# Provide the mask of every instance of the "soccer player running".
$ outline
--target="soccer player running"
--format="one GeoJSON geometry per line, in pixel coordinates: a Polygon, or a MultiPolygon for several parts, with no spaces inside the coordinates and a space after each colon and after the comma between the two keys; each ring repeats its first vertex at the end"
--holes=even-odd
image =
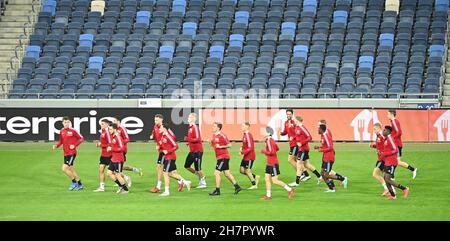
{"type": "Polygon", "coordinates": [[[190,113],[188,117],[189,128],[187,136],[184,137],[184,139],[187,143],[189,147],[190,151],[187,156],[184,167],[190,172],[198,176],[199,178],[199,183],[196,188],[207,188],[206,179],[201,166],[202,162],[203,150],[203,146],[200,132],[199,128],[195,123],[197,119],[197,113],[190,113]],[[192,164],[194,164],[194,168],[192,168],[192,164]]]}
{"type": "Polygon", "coordinates": [[[412,172],[412,176],[414,180],[415,179],[417,174],[417,169],[405,162],[401,161],[403,143],[402,142],[401,135],[402,137],[402,131],[399,120],[397,119],[396,118],[396,111],[395,109],[391,109],[389,110],[388,111],[388,118],[389,118],[392,129],[392,134],[391,134],[394,140],[394,141],[398,148],[398,165],[412,172]]]}
{"type": "MultiPolygon", "coordinates": [[[[130,141],[130,139],[126,129],[121,126],[121,118],[117,116],[115,117],[114,117],[113,121],[118,127],[117,131],[118,133],[121,137],[123,141],[124,147],[124,164],[127,160],[126,155],[128,150],[127,145],[130,141]]],[[[123,170],[131,171],[137,173],[142,177],[143,175],[142,169],[130,166],[124,165],[123,170]]],[[[125,179],[129,187],[131,187],[132,183],[131,177],[126,175],[124,175],[124,179],[125,179]]]]}
{"type": "Polygon", "coordinates": [[[384,191],[381,196],[387,196],[389,193],[386,184],[384,180],[384,172],[385,164],[383,159],[382,158],[383,149],[385,140],[383,135],[382,134],[382,127],[380,123],[375,123],[374,126],[374,131],[376,134],[376,140],[375,144],[371,144],[370,147],[375,148],[377,151],[378,159],[376,163],[375,167],[373,170],[372,176],[383,186],[384,190],[384,191]]]}
{"type": "Polygon", "coordinates": [[[214,174],[215,176],[216,186],[215,190],[208,195],[215,196],[220,195],[221,172],[224,172],[224,174],[230,182],[234,185],[235,189],[235,194],[237,194],[241,191],[241,187],[240,187],[231,173],[229,169],[229,165],[230,157],[229,153],[227,149],[232,146],[231,144],[226,136],[222,131],[222,124],[218,122],[215,122],[212,129],[213,133],[213,138],[211,142],[215,152],[217,162],[216,167],[214,174]]]}
{"type": "Polygon", "coordinates": [[[309,175],[302,177],[306,169],[311,170],[316,176],[319,182],[321,175],[317,170],[309,161],[309,143],[312,139],[311,135],[307,129],[303,124],[303,118],[298,115],[295,119],[295,135],[294,139],[299,150],[297,156],[297,172],[296,181],[288,185],[292,187],[299,186],[301,180],[306,181],[310,179],[309,175]]]}
{"type": "MultiPolygon", "coordinates": [[[[295,132],[296,126],[295,122],[294,113],[292,109],[287,109],[286,111],[287,121],[284,123],[282,132],[279,134],[282,136],[288,135],[290,149],[288,157],[288,161],[295,170],[297,171],[297,162],[298,148],[297,144],[295,140],[295,132]]],[[[310,179],[309,173],[305,170],[302,174],[301,176],[301,180],[305,178],[305,182],[306,181],[310,179]]]]}
{"type": "Polygon", "coordinates": [[[260,177],[252,173],[252,169],[255,159],[254,140],[252,135],[249,131],[250,125],[248,122],[246,122],[242,124],[241,129],[243,131],[242,146],[240,150],[240,155],[244,156],[243,157],[243,158],[240,165],[240,173],[248,177],[252,185],[247,189],[251,190],[256,189],[259,182],[260,177]]]}
{"type": "Polygon", "coordinates": [[[279,149],[275,141],[272,137],[274,130],[270,127],[266,127],[264,135],[266,140],[265,149],[260,151],[267,156],[267,162],[265,174],[266,195],[261,198],[263,200],[271,200],[271,184],[272,182],[277,185],[284,188],[288,193],[289,200],[293,198],[294,189],[290,187],[286,184],[278,179],[278,177],[280,174],[279,162],[277,157],[277,153],[279,149]]]}
{"type": "Polygon", "coordinates": [[[154,118],[154,123],[155,123],[151,134],[150,137],[151,140],[155,140],[156,144],[156,150],[157,150],[159,154],[157,160],[156,170],[157,176],[157,185],[151,189],[150,188],[149,192],[154,193],[159,193],[161,189],[163,172],[163,164],[164,154],[160,146],[160,142],[162,137],[162,133],[160,133],[160,128],[162,124],[164,119],[163,115],[159,114],[156,114],[154,118]]]}
{"type": "Polygon", "coordinates": [[[185,184],[187,188],[189,192],[191,187],[191,182],[187,180],[183,179],[181,175],[177,173],[176,160],[176,156],[175,152],[179,147],[175,140],[173,133],[169,133],[170,128],[164,122],[160,127],[160,133],[162,134],[160,142],[160,148],[164,154],[163,163],[163,172],[165,187],[165,191],[158,196],[170,196],[169,186],[170,182],[169,177],[171,177],[179,181],[178,190],[180,192],[185,184]]]}
{"type": "Polygon", "coordinates": [[[102,119],[100,123],[101,127],[100,139],[96,144],[97,147],[101,148],[101,154],[99,164],[99,180],[100,182],[99,187],[93,192],[104,192],[105,190],[105,168],[110,165],[112,153],[107,151],[107,147],[110,146],[111,142],[111,136],[109,131],[110,121],[105,118],[103,119],[102,119]]]}
{"type": "Polygon", "coordinates": [[[109,129],[111,136],[111,144],[107,147],[107,151],[111,153],[112,157],[111,158],[111,162],[108,169],[108,175],[119,187],[116,193],[119,194],[127,194],[129,191],[127,184],[124,178],[122,173],[123,169],[123,165],[125,161],[125,146],[121,137],[121,134],[117,131],[119,131],[119,127],[117,124],[113,123],[109,129]]]}
{"type": "Polygon", "coordinates": [[[59,142],[51,148],[54,150],[58,148],[63,144],[64,158],[64,163],[62,166],[62,170],[69,178],[73,182],[69,189],[69,191],[80,190],[84,188],[84,187],[73,165],[76,157],[77,152],[77,148],[84,140],[83,136],[78,133],[75,129],[70,128],[70,119],[66,115],[63,119],[63,127],[60,131],[59,142]]]}
{"type": "Polygon", "coordinates": [[[335,186],[333,180],[340,180],[343,184],[344,188],[347,188],[348,178],[341,175],[335,172],[332,175],[331,170],[335,160],[335,154],[332,137],[328,135],[326,125],[321,124],[319,127],[318,132],[321,136],[321,147],[317,146],[313,147],[323,153],[322,164],[322,175],[323,179],[328,186],[328,190],[325,192],[335,192],[335,186]]]}
{"type": "Polygon", "coordinates": [[[398,164],[399,164],[397,155],[399,150],[392,136],[393,128],[390,126],[385,126],[383,133],[384,138],[385,137],[383,150],[381,158],[385,161],[385,170],[384,179],[390,194],[387,199],[396,199],[396,194],[393,187],[395,187],[403,191],[404,198],[408,198],[407,197],[409,193],[409,188],[402,185],[394,181],[394,176],[395,170],[398,164]]]}

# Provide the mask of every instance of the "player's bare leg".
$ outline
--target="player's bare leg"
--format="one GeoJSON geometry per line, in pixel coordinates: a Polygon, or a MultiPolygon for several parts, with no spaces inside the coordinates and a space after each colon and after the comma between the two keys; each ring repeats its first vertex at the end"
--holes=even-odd
{"type": "Polygon", "coordinates": [[[253,185],[249,188],[247,189],[256,189],[257,187],[256,175],[254,175],[250,169],[246,168],[245,168],[241,166],[240,169],[240,173],[244,175],[249,179],[252,184],[253,185]]]}
{"type": "Polygon", "coordinates": [[[328,173],[328,178],[331,179],[340,181],[341,186],[344,186],[344,188],[347,188],[347,184],[348,180],[347,177],[343,176],[338,173],[333,171],[333,175],[330,171],[330,173],[328,173]]]}
{"type": "Polygon", "coordinates": [[[74,180],[74,178],[73,174],[70,169],[68,165],[64,164],[63,163],[61,170],[68,176],[70,180],[74,180]]]}
{"type": "Polygon", "coordinates": [[[271,178],[270,174],[267,174],[266,172],[265,177],[266,194],[266,195],[261,198],[263,200],[267,200],[271,199],[271,178]]]}
{"type": "Polygon", "coordinates": [[[100,164],[99,167],[99,183],[100,183],[99,187],[95,190],[93,191],[96,192],[104,192],[105,185],[104,187],[105,179],[105,167],[107,167],[103,164],[100,164]]]}
{"type": "Polygon", "coordinates": [[[406,169],[407,169],[413,173],[413,179],[415,179],[417,174],[417,168],[415,168],[407,163],[402,161],[400,157],[398,157],[398,166],[400,166],[406,169]]]}
{"type": "Polygon", "coordinates": [[[377,167],[375,168],[374,169],[372,175],[374,179],[375,179],[383,186],[384,190],[384,193],[383,191],[382,196],[386,196],[388,193],[388,189],[386,185],[386,183],[383,176],[385,174],[377,167]]]}
{"type": "Polygon", "coordinates": [[[191,182],[187,180],[186,180],[175,170],[171,172],[170,171],[169,176],[179,181],[179,184],[178,191],[181,191],[184,185],[186,185],[188,189],[189,192],[191,188],[191,182]]]}
{"type": "Polygon", "coordinates": [[[395,187],[403,191],[404,195],[404,196],[406,199],[409,193],[409,188],[398,183],[396,183],[392,177],[392,175],[388,173],[385,173],[384,175],[384,179],[385,181],[390,194],[389,199],[396,199],[396,194],[394,190],[394,186],[395,187]]]}
{"type": "Polygon", "coordinates": [[[227,171],[224,171],[224,174],[230,182],[234,185],[235,189],[235,194],[238,194],[241,190],[241,189],[237,182],[229,170],[225,170],[227,171]]]}
{"type": "Polygon", "coordinates": [[[136,173],[140,174],[138,175],[142,177],[143,176],[143,172],[141,168],[130,166],[125,166],[124,165],[123,170],[131,171],[135,173],[136,173]]]}
{"type": "Polygon", "coordinates": [[[169,188],[170,186],[170,181],[169,174],[168,172],[164,172],[163,175],[165,187],[165,189],[163,193],[158,196],[169,196],[170,194],[169,188]]]}
{"type": "Polygon", "coordinates": [[[126,183],[121,174],[122,173],[114,173],[110,170],[107,171],[108,175],[119,187],[118,191],[115,193],[121,194],[121,193],[125,194],[128,193],[128,188],[126,185],[126,183]]]}
{"type": "MultiPolygon", "coordinates": [[[[322,180],[322,176],[321,175],[317,170],[310,162],[309,160],[306,160],[304,163],[306,169],[305,170],[307,169],[314,173],[316,175],[318,183],[322,180]]],[[[301,181],[306,181],[310,178],[305,178],[301,181]]]]}
{"type": "Polygon", "coordinates": [[[293,155],[289,155],[288,157],[288,161],[292,167],[296,170],[297,168],[297,157],[293,155]]]}
{"type": "Polygon", "coordinates": [[[278,176],[274,176],[272,177],[271,178],[272,182],[277,185],[285,189],[288,193],[288,196],[291,200],[293,193],[293,189],[287,185],[287,184],[283,182],[278,179],[278,176]]]}
{"type": "Polygon", "coordinates": [[[289,186],[294,187],[295,187],[299,186],[301,178],[305,170],[306,170],[303,161],[299,160],[298,160],[296,162],[296,178],[295,182],[290,183],[289,186]]]}
{"type": "Polygon", "coordinates": [[[330,173],[328,172],[324,169],[322,171],[322,176],[324,181],[327,185],[328,186],[328,190],[325,192],[335,192],[335,186],[333,180],[330,179],[330,173]]]}
{"type": "Polygon", "coordinates": [[[153,188],[150,189],[149,192],[154,193],[158,193],[162,190],[161,189],[163,174],[163,165],[159,163],[158,162],[156,166],[157,180],[157,185],[153,188]]]}
{"type": "Polygon", "coordinates": [[[197,175],[197,174],[194,168],[190,167],[186,167],[184,168],[193,174],[197,175]]]}
{"type": "Polygon", "coordinates": [[[220,186],[221,182],[220,171],[216,170],[215,170],[214,174],[215,178],[216,188],[212,193],[209,193],[209,195],[214,196],[220,195],[220,186]]]}

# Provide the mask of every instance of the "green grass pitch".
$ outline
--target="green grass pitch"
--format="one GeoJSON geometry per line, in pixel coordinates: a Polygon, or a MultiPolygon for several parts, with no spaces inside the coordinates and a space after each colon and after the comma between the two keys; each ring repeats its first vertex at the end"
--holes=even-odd
{"type": "MultiPolygon", "coordinates": [[[[213,151],[209,146],[205,145],[203,168],[207,175],[208,189],[176,192],[176,181],[171,181],[171,197],[161,197],[147,191],[156,184],[155,169],[156,152],[154,144],[144,143],[130,143],[127,164],[143,168],[144,178],[132,172],[133,184],[129,195],[116,195],[112,181],[106,180],[106,193],[93,193],[98,184],[98,169],[99,149],[92,143],[86,142],[81,145],[75,162],[75,166],[85,186],[85,190],[71,192],[67,191],[70,182],[60,169],[63,162],[62,149],[51,152],[51,143],[25,143],[0,143],[0,220],[251,220],[450,220],[450,144],[405,144],[403,160],[419,168],[417,179],[413,180],[409,171],[398,167],[395,180],[410,187],[410,197],[405,200],[400,195],[396,201],[386,200],[380,196],[383,188],[370,176],[376,161],[376,153],[365,143],[337,143],[335,170],[349,178],[349,188],[345,189],[338,187],[336,193],[323,193],[326,187],[324,183],[317,185],[315,177],[296,188],[294,199],[289,200],[284,189],[274,186],[272,190],[273,200],[263,201],[258,199],[265,194],[264,180],[257,190],[244,190],[238,195],[234,195],[232,186],[223,176],[222,196],[211,197],[207,194],[215,187],[213,174],[215,163],[213,151]]],[[[293,182],[295,173],[287,161],[288,147],[286,143],[279,143],[280,149],[279,155],[281,172],[280,179],[286,182],[293,182]]],[[[243,188],[248,188],[250,184],[247,178],[239,173],[240,157],[237,153],[241,143],[235,143],[230,151],[232,155],[230,167],[233,174],[243,188]]],[[[182,168],[188,149],[184,143],[180,143],[180,150],[177,151],[179,172],[187,179],[193,180],[194,187],[199,180],[182,168]]],[[[257,158],[253,171],[263,177],[266,159],[259,151],[264,145],[257,143],[257,158]]],[[[321,153],[311,151],[311,163],[320,169],[321,153]]]]}

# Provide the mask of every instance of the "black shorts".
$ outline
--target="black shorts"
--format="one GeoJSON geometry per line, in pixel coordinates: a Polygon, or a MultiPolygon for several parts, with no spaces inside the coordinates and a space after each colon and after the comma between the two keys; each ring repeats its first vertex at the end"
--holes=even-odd
{"type": "Polygon", "coordinates": [[[299,151],[297,156],[297,160],[300,161],[305,161],[309,160],[309,151],[299,151]]]}
{"type": "Polygon", "coordinates": [[[322,161],[322,170],[329,173],[330,172],[331,172],[333,164],[335,163],[333,162],[328,162],[322,161]]]}
{"type": "Polygon", "coordinates": [[[268,174],[270,174],[272,177],[280,175],[280,172],[279,165],[277,164],[273,166],[266,165],[266,169],[265,173],[268,174]]]}
{"type": "Polygon", "coordinates": [[[111,162],[108,168],[108,170],[109,170],[116,173],[122,173],[123,169],[123,164],[125,163],[121,162],[111,162]]]}
{"type": "Polygon", "coordinates": [[[397,166],[385,166],[385,173],[388,174],[392,175],[392,178],[394,178],[395,170],[397,166]]]}
{"type": "Polygon", "coordinates": [[[74,165],[74,161],[76,157],[76,153],[75,155],[65,156],[64,157],[64,164],[69,165],[67,166],[72,166],[74,165]]]}
{"type": "Polygon", "coordinates": [[[292,146],[294,147],[290,147],[290,150],[289,155],[293,156],[297,156],[298,154],[298,148],[299,150],[298,146],[292,146]]]}
{"type": "Polygon", "coordinates": [[[222,158],[222,159],[217,160],[216,169],[218,171],[225,171],[229,170],[229,159],[222,158]]]}
{"type": "Polygon", "coordinates": [[[100,159],[99,163],[100,165],[104,165],[108,166],[110,164],[111,160],[112,157],[107,157],[101,156],[100,159]]]}
{"type": "Polygon", "coordinates": [[[193,163],[195,171],[199,171],[203,170],[201,168],[203,152],[189,152],[189,154],[187,155],[184,167],[187,168],[188,168],[192,166],[193,163]]]}
{"type": "Polygon", "coordinates": [[[161,152],[161,154],[160,152],[157,160],[157,164],[162,164],[164,159],[164,153],[161,152]]]}
{"type": "Polygon", "coordinates": [[[378,160],[376,163],[376,168],[378,168],[381,170],[379,171],[384,171],[385,167],[384,161],[382,160],[378,160]]]}
{"type": "Polygon", "coordinates": [[[169,173],[176,170],[177,169],[175,160],[164,160],[163,163],[163,172],[167,172],[169,173]]]}
{"type": "Polygon", "coordinates": [[[254,162],[254,160],[242,160],[240,166],[246,169],[252,169],[254,162]]]}
{"type": "Polygon", "coordinates": [[[398,150],[397,157],[401,157],[402,155],[402,147],[398,147],[398,150]]]}

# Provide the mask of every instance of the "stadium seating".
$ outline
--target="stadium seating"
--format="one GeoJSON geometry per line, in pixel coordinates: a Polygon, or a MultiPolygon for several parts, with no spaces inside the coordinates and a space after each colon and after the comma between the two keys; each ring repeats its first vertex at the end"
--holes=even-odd
{"type": "MultiPolygon", "coordinates": [[[[193,89],[197,83],[202,85],[203,90],[215,90],[240,89],[245,90],[240,96],[248,98],[259,95],[247,95],[246,91],[281,90],[281,98],[397,98],[399,94],[438,93],[445,46],[449,2],[445,0],[320,0],[190,0],[121,0],[95,1],[45,0],[23,59],[21,68],[10,92],[10,98],[37,98],[39,93],[41,98],[133,98],[150,97],[177,98],[172,92],[180,93],[193,89]]],[[[187,98],[189,94],[178,94],[178,98],[187,98]]]]}

